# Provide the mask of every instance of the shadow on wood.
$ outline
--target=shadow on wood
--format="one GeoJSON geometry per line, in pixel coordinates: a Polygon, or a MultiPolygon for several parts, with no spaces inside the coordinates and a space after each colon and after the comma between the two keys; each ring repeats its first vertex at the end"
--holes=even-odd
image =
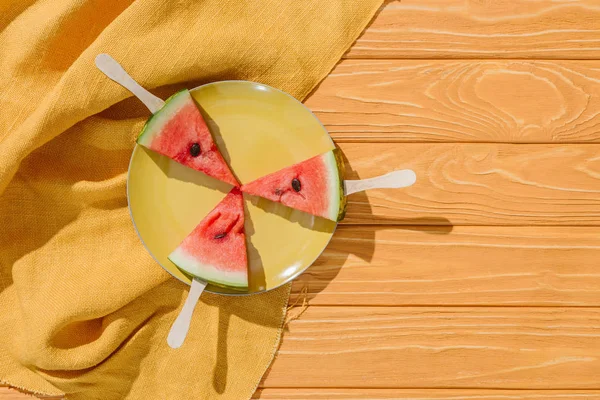
{"type": "MultiPolygon", "coordinates": [[[[449,234],[454,228],[448,219],[440,217],[418,217],[414,218],[386,218],[381,225],[375,224],[371,225],[374,229],[367,231],[361,231],[360,237],[351,238],[356,241],[356,246],[351,247],[336,238],[340,236],[336,233],[327,248],[312,266],[294,281],[290,301],[293,306],[300,304],[305,306],[319,293],[326,288],[331,281],[336,278],[341,268],[351,254],[367,263],[372,261],[375,249],[377,231],[381,229],[397,229],[417,231],[433,235],[442,235],[449,234]],[[316,266],[321,268],[312,268],[316,266]]],[[[349,196],[353,203],[359,203],[366,209],[370,210],[369,197],[363,192],[359,192],[349,196]]],[[[361,177],[352,167],[351,163],[340,149],[345,165],[345,177],[351,179],[369,178],[361,177]]],[[[337,230],[344,231],[353,230],[353,225],[340,225],[337,230]]]]}

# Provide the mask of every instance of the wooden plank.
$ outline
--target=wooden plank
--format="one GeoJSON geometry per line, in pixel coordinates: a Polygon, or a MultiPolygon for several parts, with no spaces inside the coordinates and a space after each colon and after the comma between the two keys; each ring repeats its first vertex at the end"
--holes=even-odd
{"type": "Polygon", "coordinates": [[[396,169],[413,168],[418,176],[415,186],[400,190],[373,190],[349,196],[345,224],[456,225],[596,225],[600,223],[600,145],[592,144],[580,145],[450,144],[355,143],[341,143],[340,147],[349,162],[346,169],[346,179],[366,178],[386,173],[396,169]]]}
{"type": "Polygon", "coordinates": [[[600,62],[596,61],[459,60],[346,60],[339,64],[306,102],[324,124],[336,141],[465,142],[555,143],[562,142],[600,142],[600,62]]]}
{"type": "Polygon", "coordinates": [[[598,374],[600,370],[600,310],[595,308],[569,308],[437,307],[309,307],[300,318],[289,323],[278,355],[261,387],[356,388],[409,388],[572,389],[600,389],[598,374]]]}
{"type": "Polygon", "coordinates": [[[600,235],[597,227],[486,227],[458,226],[450,230],[445,227],[413,227],[342,226],[317,262],[293,282],[291,303],[300,304],[306,299],[309,305],[487,305],[554,306],[600,306],[600,271],[597,266],[600,259],[600,235]]]}
{"type": "Polygon", "coordinates": [[[346,58],[533,58],[556,59],[600,59],[600,4],[595,0],[567,0],[545,1],[512,0],[490,1],[432,0],[425,2],[418,0],[401,0],[388,3],[348,53],[346,58]]]}
{"type": "Polygon", "coordinates": [[[30,400],[38,398],[48,400],[60,400],[64,399],[63,397],[49,396],[36,396],[26,393],[21,392],[16,389],[3,386],[0,386],[0,400],[30,400]]]}
{"type": "Polygon", "coordinates": [[[0,387],[0,399],[5,400],[31,400],[33,397],[30,395],[28,395],[21,393],[14,389],[5,387],[0,387]]]}
{"type": "Polygon", "coordinates": [[[365,399],[378,400],[483,400],[600,400],[600,392],[587,390],[485,390],[453,389],[372,389],[327,389],[267,388],[258,390],[254,395],[252,399],[275,400],[354,400],[365,399]]]}

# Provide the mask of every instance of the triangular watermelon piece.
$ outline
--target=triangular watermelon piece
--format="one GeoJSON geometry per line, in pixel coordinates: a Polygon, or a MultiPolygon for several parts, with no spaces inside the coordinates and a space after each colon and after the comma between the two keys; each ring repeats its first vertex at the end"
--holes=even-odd
{"type": "Polygon", "coordinates": [[[168,157],[182,164],[235,186],[239,185],[216,145],[203,117],[188,90],[182,90],[169,98],[163,107],[148,120],[137,140],[137,143],[168,157]]]}
{"type": "Polygon", "coordinates": [[[238,188],[234,188],[196,227],[168,257],[175,265],[188,273],[213,284],[240,290],[246,290],[248,286],[248,266],[245,234],[244,229],[244,215],[243,196],[238,188]]]}
{"type": "Polygon", "coordinates": [[[311,214],[335,221],[343,219],[346,205],[341,172],[343,168],[343,162],[336,149],[283,169],[241,186],[241,190],[249,194],[262,197],[311,214]]]}

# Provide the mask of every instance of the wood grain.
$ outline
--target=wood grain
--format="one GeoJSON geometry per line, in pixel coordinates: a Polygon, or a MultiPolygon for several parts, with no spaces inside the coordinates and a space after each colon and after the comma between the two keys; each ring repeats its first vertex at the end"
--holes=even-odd
{"type": "Polygon", "coordinates": [[[323,81],[319,88],[306,102],[324,124],[336,141],[466,142],[549,143],[600,142],[600,61],[459,60],[345,60],[323,81]]]}
{"type": "Polygon", "coordinates": [[[347,54],[346,58],[510,58],[595,59],[600,58],[600,5],[596,0],[573,1],[569,0],[542,1],[518,0],[475,1],[455,0],[432,0],[425,2],[418,0],[403,0],[388,3],[369,27],[347,54]]]}
{"type": "Polygon", "coordinates": [[[600,306],[600,271],[597,264],[600,259],[600,235],[597,227],[487,227],[459,226],[449,230],[444,227],[413,227],[342,226],[336,233],[333,239],[317,262],[293,282],[291,303],[300,302],[306,297],[309,305],[443,305],[600,306]]]}
{"type": "Polygon", "coordinates": [[[447,389],[438,390],[434,389],[322,389],[271,388],[259,390],[252,399],[275,400],[356,400],[360,399],[383,400],[488,400],[600,400],[600,391],[578,390],[557,391],[551,390],[481,390],[447,389]]]}
{"type": "Polygon", "coordinates": [[[417,174],[417,183],[410,188],[373,190],[349,196],[345,224],[456,225],[598,225],[600,221],[600,145],[592,145],[434,144],[371,143],[341,143],[340,147],[349,162],[346,169],[346,179],[368,178],[397,169],[412,168],[417,174]]]}
{"type": "Polygon", "coordinates": [[[278,356],[263,383],[263,387],[352,388],[481,388],[506,389],[510,388],[547,389],[600,389],[598,374],[600,370],[600,309],[570,308],[436,307],[309,307],[300,319],[289,322],[278,356]]]}

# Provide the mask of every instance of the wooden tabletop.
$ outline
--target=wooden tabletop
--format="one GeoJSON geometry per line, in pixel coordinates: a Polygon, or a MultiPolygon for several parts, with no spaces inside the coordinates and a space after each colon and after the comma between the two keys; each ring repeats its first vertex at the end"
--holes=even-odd
{"type": "MultiPolygon", "coordinates": [[[[417,185],[405,190],[378,190],[350,196],[347,216],[322,257],[293,284],[291,315],[278,356],[256,392],[255,399],[404,399],[487,400],[510,399],[600,399],[600,127],[600,3],[596,0],[523,0],[491,1],[441,0],[404,0],[386,4],[360,39],[305,103],[317,114],[347,157],[349,178],[366,178],[395,169],[412,168],[418,173],[417,185]]],[[[29,399],[10,389],[0,389],[0,399],[29,399]]]]}

